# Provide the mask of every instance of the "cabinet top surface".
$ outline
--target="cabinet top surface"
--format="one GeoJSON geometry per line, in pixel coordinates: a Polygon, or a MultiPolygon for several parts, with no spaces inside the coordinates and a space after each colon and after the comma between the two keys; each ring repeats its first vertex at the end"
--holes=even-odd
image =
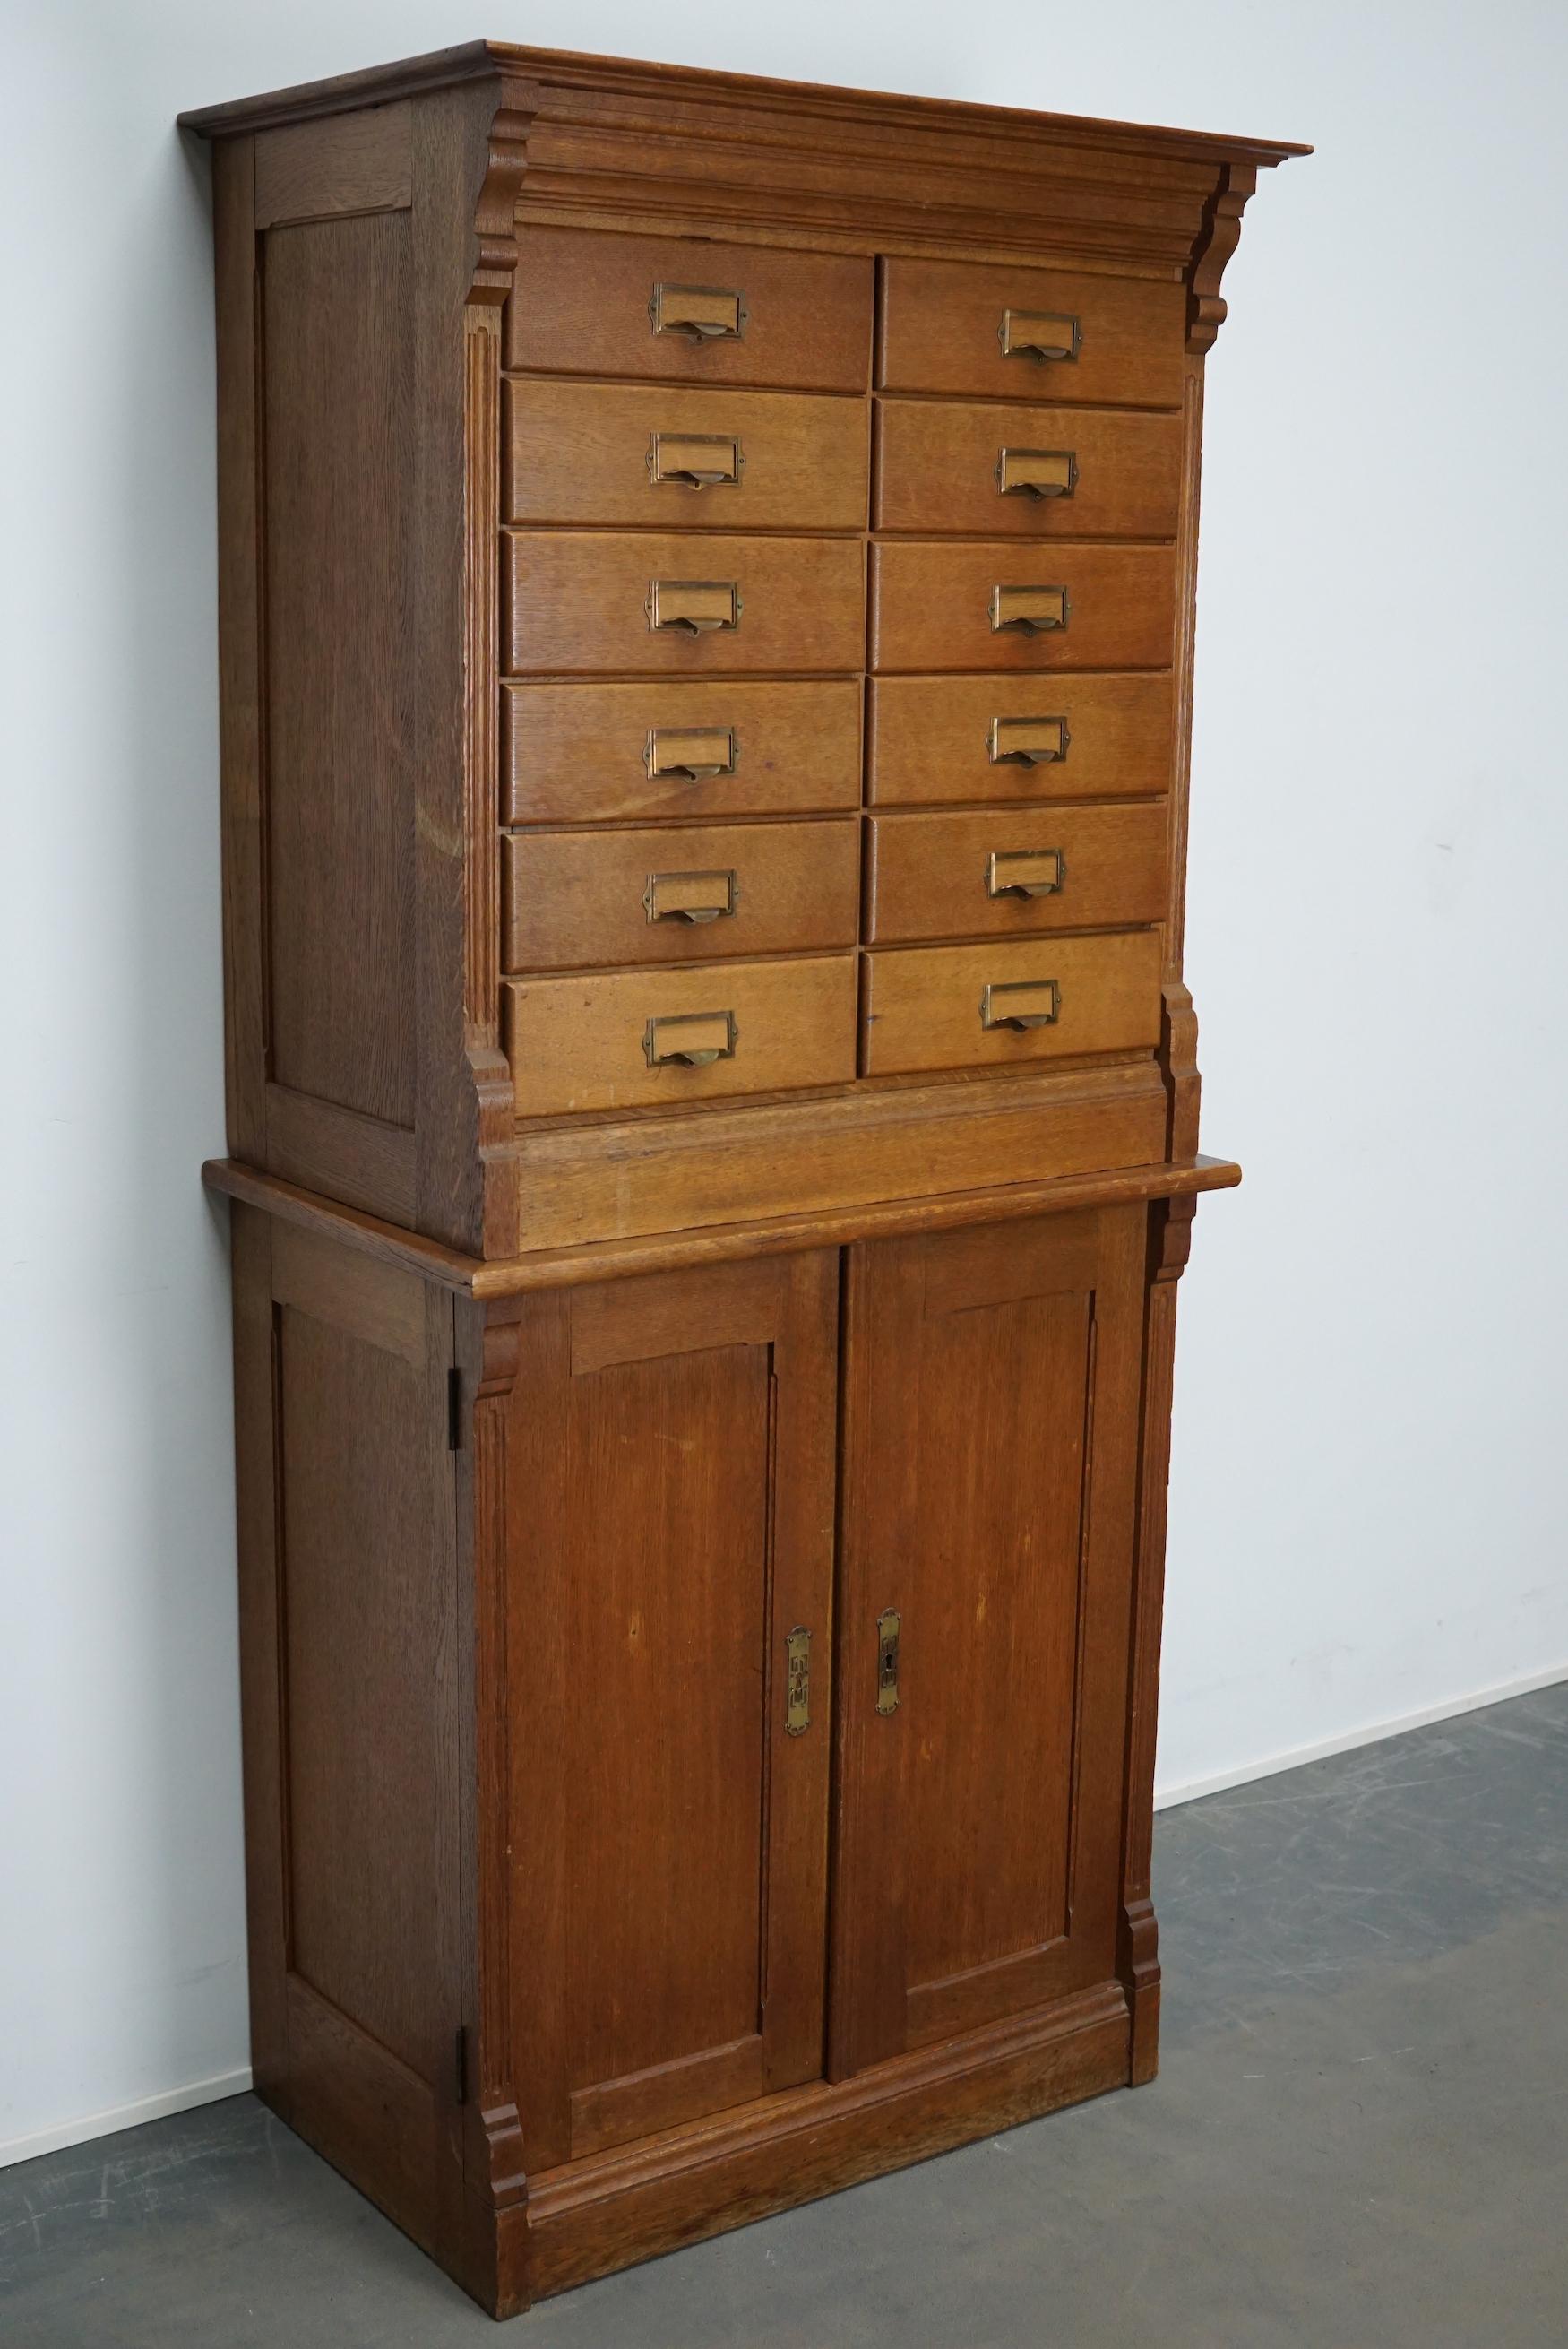
{"type": "Polygon", "coordinates": [[[232,136],[490,78],[544,89],[758,107],[851,122],[914,123],[924,130],[972,136],[977,130],[1123,152],[1140,151],[1194,161],[1231,160],[1268,167],[1313,150],[1306,145],[935,98],[903,96],[478,40],[401,61],[181,113],[180,124],[208,138],[232,136]]]}

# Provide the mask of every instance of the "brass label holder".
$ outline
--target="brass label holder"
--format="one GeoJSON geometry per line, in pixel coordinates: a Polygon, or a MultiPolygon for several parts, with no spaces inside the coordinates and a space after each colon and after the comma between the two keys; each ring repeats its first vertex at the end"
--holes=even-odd
{"type": "Polygon", "coordinates": [[[805,1626],[796,1626],[786,1638],[787,1685],[785,1726],[788,1736],[796,1737],[804,1733],[810,1725],[810,1632],[805,1626]]]}
{"type": "Polygon", "coordinates": [[[654,286],[649,304],[649,317],[655,335],[679,334],[696,342],[743,338],[748,320],[742,293],[731,288],[658,283],[654,286]]]}
{"type": "Polygon", "coordinates": [[[738,759],[738,741],[735,730],[719,728],[655,730],[648,731],[644,756],[645,767],[651,781],[665,774],[696,782],[735,773],[738,759]]]}
{"type": "Polygon", "coordinates": [[[1037,1030],[1059,1022],[1062,992],[1056,978],[987,984],[980,1002],[980,1021],[984,1030],[1006,1029],[1018,1031],[1037,1030]],[[1046,999],[1046,1009],[1030,1009],[1043,995],[1046,999]]]}
{"type": "Polygon", "coordinates": [[[1071,737],[1064,715],[1013,718],[994,717],[986,738],[989,761],[993,764],[1014,763],[1031,766],[1065,761],[1071,737]],[[1055,729],[1054,740],[1048,735],[1055,729]]]}
{"type": "Polygon", "coordinates": [[[897,1710],[900,1699],[899,1682],[902,1617],[898,1609],[887,1609],[879,1616],[877,1623],[877,1674],[876,1712],[881,1715],[890,1715],[897,1710]]]}

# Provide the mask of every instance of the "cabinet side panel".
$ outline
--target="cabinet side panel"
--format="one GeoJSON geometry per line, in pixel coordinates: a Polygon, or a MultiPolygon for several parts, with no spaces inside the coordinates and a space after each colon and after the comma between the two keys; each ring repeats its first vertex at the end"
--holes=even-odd
{"type": "Polygon", "coordinates": [[[416,1067],[413,1015],[413,704],[417,623],[409,491],[414,443],[411,213],[400,211],[275,228],[264,236],[262,255],[262,354],[267,822],[272,1078],[295,1092],[406,1128],[414,1123],[416,1067]]]}
{"type": "Polygon", "coordinates": [[[418,1537],[430,1511],[418,1374],[409,1363],[290,1304],[280,1309],[278,1340],[284,1483],[292,1970],[417,2071],[429,2070],[434,1951],[429,1877],[434,1832],[436,1734],[433,1681],[428,1669],[438,1622],[428,1543],[418,1537]]]}
{"type": "Polygon", "coordinates": [[[462,1675],[454,1637],[456,1512],[447,1413],[453,1311],[447,1293],[318,1236],[273,1222],[263,1257],[257,1217],[236,1227],[236,1262],[248,1339],[242,1357],[242,1430],[247,1448],[250,1613],[246,1719],[249,1826],[254,1841],[253,1960],[263,1971],[270,2076],[257,2084],[303,2135],[421,2241],[435,2247],[449,2236],[459,2169],[454,2140],[460,1957],[458,1937],[458,1734],[462,1675]]]}

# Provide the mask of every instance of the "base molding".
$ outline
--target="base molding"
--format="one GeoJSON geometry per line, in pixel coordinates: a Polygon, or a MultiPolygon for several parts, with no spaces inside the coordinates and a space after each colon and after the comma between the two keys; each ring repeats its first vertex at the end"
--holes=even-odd
{"type": "Polygon", "coordinates": [[[787,2091],[643,2143],[539,2175],[531,2181],[526,2203],[499,2215],[494,2314],[504,2317],[575,2284],[940,2153],[1129,2083],[1131,2021],[1120,1982],[1109,1982],[1037,2013],[895,2059],[850,2080],[787,2091]]]}

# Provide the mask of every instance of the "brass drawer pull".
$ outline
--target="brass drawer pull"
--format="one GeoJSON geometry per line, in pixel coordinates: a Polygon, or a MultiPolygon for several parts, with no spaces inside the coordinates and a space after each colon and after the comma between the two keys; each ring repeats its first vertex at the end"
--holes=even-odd
{"type": "Polygon", "coordinates": [[[650,874],[643,897],[648,923],[674,919],[694,925],[710,923],[735,914],[738,895],[736,873],[731,871],[650,874]]]}
{"type": "Polygon", "coordinates": [[[987,985],[979,1004],[981,1023],[985,1030],[1006,1028],[1022,1032],[1057,1023],[1060,1009],[1060,987],[1055,979],[987,985]]]}
{"type": "Polygon", "coordinates": [[[987,863],[986,885],[987,895],[995,899],[1013,895],[1033,899],[1061,892],[1066,881],[1066,860],[1060,848],[991,853],[987,863]]]}
{"type": "Polygon", "coordinates": [[[897,1609],[888,1609],[878,1617],[877,1684],[875,1710],[881,1715],[892,1715],[899,1707],[899,1678],[902,1617],[897,1609]]]}
{"type": "Polygon", "coordinates": [[[786,1733],[792,1738],[803,1734],[810,1726],[810,1632],[805,1626],[796,1626],[786,1637],[787,1669],[786,1733]]]}
{"type": "Polygon", "coordinates": [[[994,718],[986,739],[990,763],[1017,763],[1029,766],[1063,761],[1067,755],[1070,736],[1065,717],[1026,717],[1006,719],[994,718]]]}
{"type": "Polygon", "coordinates": [[[700,1068],[735,1056],[738,1034],[733,1011],[649,1018],[644,1038],[645,1057],[650,1068],[671,1064],[700,1068]]]}
{"type": "Polygon", "coordinates": [[[655,484],[674,483],[697,490],[711,486],[738,485],[745,460],[739,440],[735,436],[670,433],[653,431],[646,460],[650,481],[655,484]]]}
{"type": "Polygon", "coordinates": [[[645,605],[651,632],[676,632],[697,635],[707,632],[732,631],[738,626],[742,605],[736,582],[653,580],[645,605]]]}
{"type": "Polygon", "coordinates": [[[1068,627],[1069,615],[1068,593],[1064,586],[1006,586],[999,585],[994,588],[989,608],[992,632],[1043,633],[1068,627]]]}
{"type": "Polygon", "coordinates": [[[654,334],[681,334],[696,342],[742,338],[748,320],[740,291],[717,287],[656,284],[648,305],[654,334]]]}
{"type": "Polygon", "coordinates": [[[1073,496],[1078,474],[1075,452],[1003,448],[1000,451],[995,474],[1000,495],[1024,495],[1038,501],[1073,496]]]}
{"type": "Polygon", "coordinates": [[[1004,309],[997,332],[1004,357],[1026,356],[1038,362],[1077,360],[1081,344],[1080,322],[1075,316],[1013,310],[1004,309]]]}
{"type": "Polygon", "coordinates": [[[738,759],[738,740],[732,729],[653,730],[648,734],[645,750],[645,766],[651,780],[665,774],[698,781],[735,773],[738,759]]]}

